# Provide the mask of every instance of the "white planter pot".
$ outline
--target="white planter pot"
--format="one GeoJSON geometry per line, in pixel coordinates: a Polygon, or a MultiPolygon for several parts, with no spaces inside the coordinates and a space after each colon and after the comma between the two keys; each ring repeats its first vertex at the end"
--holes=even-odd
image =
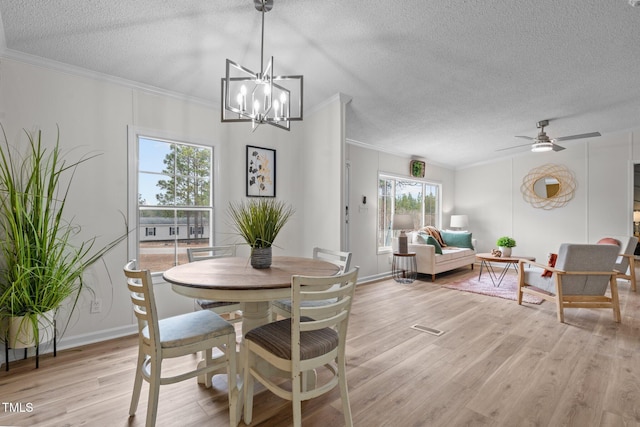
{"type": "MultiPolygon", "coordinates": [[[[8,319],[8,339],[9,347],[13,349],[17,349],[33,347],[37,345],[36,340],[34,335],[33,324],[30,319],[23,317],[12,317],[8,319]]],[[[51,310],[38,316],[39,338],[40,343],[51,341],[54,337],[54,318],[55,310],[51,310]]]]}
{"type": "Polygon", "coordinates": [[[499,247],[499,249],[501,252],[502,253],[502,257],[509,258],[507,257],[511,257],[512,248],[508,247],[499,247]]]}

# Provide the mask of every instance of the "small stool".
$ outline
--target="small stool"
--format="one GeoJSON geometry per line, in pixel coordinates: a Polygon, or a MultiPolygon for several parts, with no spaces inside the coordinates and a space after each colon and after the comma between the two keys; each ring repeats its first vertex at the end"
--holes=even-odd
{"type": "Polygon", "coordinates": [[[408,284],[413,283],[417,276],[417,268],[416,253],[414,252],[405,253],[393,252],[392,269],[392,276],[395,281],[399,283],[408,284]]]}

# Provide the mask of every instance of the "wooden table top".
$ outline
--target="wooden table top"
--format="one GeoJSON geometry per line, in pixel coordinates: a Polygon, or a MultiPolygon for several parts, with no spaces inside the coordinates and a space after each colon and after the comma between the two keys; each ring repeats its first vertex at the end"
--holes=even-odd
{"type": "Polygon", "coordinates": [[[336,274],[339,270],[338,266],[330,262],[309,258],[275,256],[271,268],[257,269],[252,267],[248,258],[244,257],[227,257],[198,261],[180,265],[166,270],[163,274],[163,278],[171,284],[185,287],[239,291],[244,290],[258,290],[290,288],[292,275],[329,276],[336,274]]]}
{"type": "Polygon", "coordinates": [[[527,256],[516,256],[512,255],[511,257],[496,257],[489,253],[480,253],[476,254],[476,259],[483,260],[492,262],[505,263],[518,263],[519,260],[524,260],[535,261],[535,257],[527,256]]]}

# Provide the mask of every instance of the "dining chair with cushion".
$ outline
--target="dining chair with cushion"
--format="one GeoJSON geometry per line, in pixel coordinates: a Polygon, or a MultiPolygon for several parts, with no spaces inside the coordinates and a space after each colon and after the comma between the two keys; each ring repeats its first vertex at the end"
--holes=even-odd
{"type": "MultiPolygon", "coordinates": [[[[199,261],[209,259],[236,256],[236,245],[227,245],[225,246],[214,246],[191,248],[187,248],[187,253],[189,262],[199,261]]],[[[241,321],[242,317],[235,317],[241,310],[240,302],[232,302],[202,299],[196,299],[196,303],[199,308],[212,311],[218,314],[226,314],[229,318],[228,320],[233,323],[241,321]]]]}
{"type": "Polygon", "coordinates": [[[335,386],[339,385],[345,425],[352,426],[352,418],[349,402],[346,377],[345,348],[348,322],[358,274],[358,266],[351,271],[334,276],[316,277],[293,275],[292,280],[292,317],[269,323],[251,330],[245,335],[244,346],[244,423],[249,424],[252,419],[254,379],[259,382],[272,392],[281,398],[292,401],[293,411],[293,426],[300,426],[302,418],[301,402],[317,397],[332,390],[335,386]],[[311,389],[303,388],[303,373],[324,368],[330,376],[317,375],[324,380],[311,389]],[[317,306],[306,306],[306,301],[333,300],[334,302],[317,306]],[[264,362],[276,369],[265,370],[264,362]]]}
{"type": "Polygon", "coordinates": [[[620,312],[616,277],[618,273],[613,269],[619,253],[619,246],[611,244],[569,244],[565,243],[560,246],[554,267],[526,260],[519,260],[517,303],[521,306],[524,293],[532,294],[555,303],[557,307],[557,317],[560,322],[564,322],[564,308],[613,308],[614,320],[620,323],[620,312]],[[610,296],[605,294],[610,287],[610,296]]]}
{"type": "Polygon", "coordinates": [[[146,422],[147,427],[154,426],[156,420],[160,385],[170,384],[203,375],[205,386],[210,387],[212,372],[226,369],[228,380],[228,393],[230,426],[237,426],[237,412],[238,390],[236,383],[236,335],[234,327],[217,314],[208,310],[198,311],[163,319],[158,319],[151,276],[149,270],[136,270],[136,261],[132,260],[124,266],[124,270],[133,305],[133,311],[138,321],[139,349],[133,391],[129,414],[134,417],[138,405],[143,379],[149,383],[149,393],[146,422]],[[203,351],[203,362],[195,369],[172,376],[162,376],[162,363],[164,359],[186,356],[190,356],[199,351],[203,351]],[[211,350],[215,347],[222,351],[224,355],[213,360],[211,350]]]}
{"type": "MultiPolygon", "coordinates": [[[[345,252],[315,247],[313,250],[313,258],[330,262],[336,265],[340,268],[338,274],[349,271],[352,254],[351,252],[345,252]]],[[[279,315],[286,318],[291,317],[291,306],[292,304],[290,299],[275,300],[271,303],[272,319],[273,321],[277,320],[277,316],[279,315]]],[[[313,302],[307,302],[307,304],[312,304],[317,305],[325,303],[321,301],[315,301],[313,302]]]]}

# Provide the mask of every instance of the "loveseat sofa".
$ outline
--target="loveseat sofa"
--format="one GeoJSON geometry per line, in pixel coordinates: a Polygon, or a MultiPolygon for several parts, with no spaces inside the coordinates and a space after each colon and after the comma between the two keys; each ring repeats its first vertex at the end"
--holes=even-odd
{"type": "MultiPolygon", "coordinates": [[[[476,242],[471,233],[467,232],[437,230],[440,236],[444,246],[431,234],[425,229],[407,233],[408,241],[408,252],[416,252],[417,273],[430,274],[433,282],[436,274],[462,267],[469,266],[473,269],[476,251],[475,250],[476,242]]],[[[393,239],[393,250],[396,251],[398,247],[397,239],[393,239]]]]}

